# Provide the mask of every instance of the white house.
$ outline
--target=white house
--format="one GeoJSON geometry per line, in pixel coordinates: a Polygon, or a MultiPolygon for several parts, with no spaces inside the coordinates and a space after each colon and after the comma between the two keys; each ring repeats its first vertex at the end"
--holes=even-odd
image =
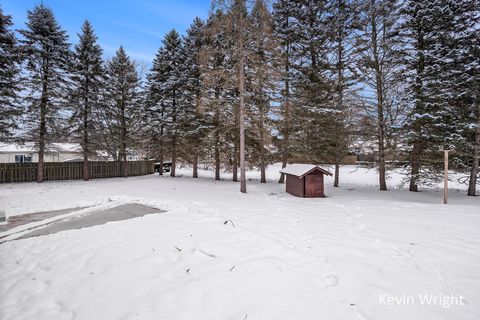
{"type": "MultiPolygon", "coordinates": [[[[4,143],[0,143],[0,163],[15,163],[34,162],[38,162],[38,151],[35,147],[34,143],[15,144],[13,143],[8,144],[4,143]]],[[[44,162],[52,162],[83,161],[83,153],[80,145],[75,143],[53,143],[49,145],[44,157],[44,162]]],[[[94,156],[89,160],[98,161],[107,161],[112,159],[100,152],[98,152],[96,156],[94,156]]]]}
{"type": "Polygon", "coordinates": [[[128,149],[127,152],[127,161],[136,161],[141,160],[142,157],[140,153],[137,151],[133,149],[128,149]]]}

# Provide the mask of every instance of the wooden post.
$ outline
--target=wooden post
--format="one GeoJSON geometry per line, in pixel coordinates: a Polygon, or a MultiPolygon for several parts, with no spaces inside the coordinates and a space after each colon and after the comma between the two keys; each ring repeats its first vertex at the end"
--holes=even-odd
{"type": "Polygon", "coordinates": [[[448,160],[449,162],[448,150],[444,150],[444,191],[444,204],[447,204],[448,202],[448,160]]]}

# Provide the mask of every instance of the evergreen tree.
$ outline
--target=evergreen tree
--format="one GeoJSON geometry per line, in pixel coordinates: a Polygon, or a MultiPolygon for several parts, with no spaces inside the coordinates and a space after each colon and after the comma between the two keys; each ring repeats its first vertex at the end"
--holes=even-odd
{"type": "Polygon", "coordinates": [[[237,117],[231,115],[232,99],[231,93],[236,84],[236,77],[233,76],[234,72],[234,63],[231,49],[232,37],[230,32],[225,28],[227,17],[223,11],[217,10],[212,13],[207,20],[205,28],[204,39],[205,43],[200,53],[200,69],[202,76],[202,90],[201,103],[208,129],[205,144],[213,146],[212,154],[215,170],[215,180],[220,180],[220,174],[221,158],[225,150],[228,146],[226,133],[228,128],[236,128],[237,121],[237,117]]]}
{"type": "Polygon", "coordinates": [[[190,159],[193,165],[193,177],[198,178],[198,160],[202,150],[201,146],[207,133],[208,126],[205,121],[201,99],[201,93],[202,77],[200,69],[200,55],[204,42],[204,33],[205,25],[199,17],[195,18],[183,40],[183,62],[181,66],[182,78],[184,109],[184,113],[182,121],[183,141],[186,157],[190,159]]]}
{"type": "Polygon", "coordinates": [[[459,61],[462,65],[464,70],[459,75],[460,80],[457,84],[459,88],[463,88],[464,92],[460,96],[466,107],[466,112],[463,113],[467,120],[465,125],[463,135],[466,139],[467,151],[470,155],[466,163],[471,163],[469,182],[468,195],[473,196],[477,195],[477,185],[480,180],[480,12],[478,2],[472,1],[465,1],[464,19],[466,20],[463,26],[461,35],[463,35],[460,42],[461,46],[467,54],[462,54],[458,55],[459,61]]]}
{"type": "Polygon", "coordinates": [[[72,95],[73,113],[70,120],[73,124],[74,128],[75,138],[79,140],[83,150],[83,176],[84,180],[89,180],[88,159],[94,148],[94,144],[91,140],[91,136],[94,130],[94,123],[95,111],[101,102],[101,89],[104,84],[104,76],[102,56],[102,49],[97,43],[97,38],[91,25],[88,21],[85,21],[82,27],[82,32],[79,36],[79,43],[75,46],[72,81],[73,86],[72,95]]]}
{"type": "Polygon", "coordinates": [[[249,26],[248,39],[249,43],[248,47],[251,52],[247,57],[247,66],[246,71],[249,113],[251,131],[253,135],[254,146],[251,158],[256,159],[253,163],[257,164],[260,169],[261,176],[260,183],[266,183],[266,167],[272,160],[271,150],[270,146],[272,142],[272,131],[271,106],[276,94],[279,77],[278,68],[280,64],[280,53],[278,49],[278,43],[274,37],[272,16],[268,10],[266,3],[262,0],[256,0],[252,9],[249,26]]]}
{"type": "Polygon", "coordinates": [[[9,15],[5,15],[0,6],[0,141],[5,141],[11,138],[14,130],[18,129],[18,118],[22,112],[18,95],[21,89],[20,81],[20,53],[18,47],[17,40],[14,34],[10,29],[13,24],[9,15]]]}
{"type": "Polygon", "coordinates": [[[43,182],[43,169],[44,155],[48,144],[60,129],[64,119],[60,111],[65,104],[68,80],[68,74],[70,67],[69,63],[71,55],[69,51],[68,37],[58,24],[51,9],[42,4],[28,11],[26,29],[20,31],[24,38],[21,42],[26,59],[26,75],[25,86],[28,91],[26,99],[28,104],[27,123],[28,135],[35,143],[39,153],[37,177],[37,182],[43,182]]]}
{"type": "Polygon", "coordinates": [[[399,45],[397,37],[395,37],[396,27],[399,20],[399,6],[397,0],[378,1],[374,0],[364,0],[361,7],[359,26],[356,41],[356,48],[358,56],[356,64],[364,88],[367,113],[376,124],[376,141],[378,145],[378,165],[380,190],[387,190],[386,177],[386,163],[389,132],[396,124],[391,122],[396,119],[397,101],[396,95],[400,76],[397,51],[399,45]]]}
{"type": "Polygon", "coordinates": [[[407,86],[408,100],[412,102],[405,125],[406,131],[406,141],[411,148],[409,158],[411,166],[409,191],[418,191],[418,183],[424,183],[435,177],[435,173],[439,170],[439,151],[445,140],[438,124],[444,121],[436,118],[440,113],[442,108],[446,106],[437,104],[442,101],[442,90],[440,86],[440,71],[443,67],[440,59],[436,52],[441,44],[438,31],[442,29],[436,26],[444,6],[437,1],[411,1],[405,2],[402,12],[404,19],[399,35],[402,42],[402,47],[400,51],[405,68],[404,72],[407,86]]]}
{"type": "MultiPolygon", "coordinates": [[[[273,3],[273,17],[275,34],[276,38],[279,43],[282,57],[281,67],[284,71],[280,73],[281,77],[282,89],[280,92],[281,98],[280,106],[280,111],[278,115],[277,126],[279,133],[277,141],[278,146],[282,163],[282,168],[285,168],[291,157],[291,150],[290,133],[292,129],[291,118],[292,110],[294,106],[292,103],[292,80],[295,75],[294,68],[291,67],[292,65],[294,43],[298,29],[294,15],[297,4],[289,0],[280,0],[273,3]]],[[[279,179],[278,183],[284,183],[285,176],[282,172],[279,179]]]]}
{"type": "Polygon", "coordinates": [[[126,164],[128,148],[134,145],[134,135],[139,129],[141,93],[140,91],[141,85],[135,62],[130,59],[122,46],[116,52],[114,57],[109,60],[106,65],[105,100],[105,111],[106,125],[109,140],[113,140],[115,145],[115,150],[118,150],[118,159],[123,162],[123,173],[126,178],[128,175],[128,168],[126,164]]]}
{"type": "Polygon", "coordinates": [[[163,41],[163,47],[161,48],[157,57],[156,66],[159,70],[155,70],[157,75],[156,82],[158,92],[159,104],[161,105],[163,117],[161,121],[164,126],[164,131],[163,136],[166,143],[165,148],[170,155],[172,160],[172,168],[169,174],[174,178],[177,158],[179,154],[179,148],[182,137],[182,126],[185,114],[185,108],[183,87],[184,85],[182,75],[182,66],[184,57],[181,39],[177,31],[171,30],[165,37],[163,41]]]}
{"type": "Polygon", "coordinates": [[[439,129],[444,132],[445,141],[443,145],[446,149],[450,146],[454,147],[453,159],[454,165],[470,168],[468,195],[472,196],[476,195],[476,189],[479,161],[479,137],[480,79],[480,9],[478,1],[470,0],[463,0],[459,1],[447,0],[444,5],[443,14],[436,24],[437,31],[443,45],[439,49],[438,45],[434,52],[442,67],[440,75],[443,103],[438,104],[442,107],[442,121],[439,125],[439,129]]]}
{"type": "Polygon", "coordinates": [[[295,30],[295,39],[293,43],[293,67],[296,73],[293,82],[294,93],[293,98],[295,104],[299,106],[294,114],[290,136],[292,140],[292,149],[299,160],[317,163],[329,161],[332,157],[334,141],[333,136],[326,132],[332,132],[334,126],[333,117],[335,113],[334,106],[334,83],[330,76],[330,62],[329,58],[330,50],[329,46],[327,5],[326,1],[307,0],[309,1],[295,1],[294,16],[296,21],[295,30]]]}
{"type": "Polygon", "coordinates": [[[142,132],[144,133],[144,146],[149,157],[153,157],[160,162],[160,169],[159,174],[163,176],[163,165],[165,154],[164,141],[165,127],[166,123],[165,118],[165,108],[162,101],[162,93],[160,89],[160,82],[162,78],[162,61],[164,48],[161,47],[153,60],[151,69],[147,75],[146,92],[145,110],[142,121],[144,125],[142,132]]]}
{"type": "Polygon", "coordinates": [[[479,64],[478,51],[478,11],[475,10],[474,1],[417,1],[411,0],[406,3],[403,10],[405,22],[402,26],[401,37],[404,41],[402,50],[409,89],[409,96],[413,103],[407,122],[407,141],[412,147],[410,155],[411,164],[410,191],[417,191],[419,182],[426,183],[440,178],[443,168],[441,150],[454,148],[454,165],[459,166],[467,166],[470,161],[472,165],[470,182],[476,178],[475,163],[478,169],[478,155],[475,151],[475,136],[478,99],[478,68],[479,64]]]}
{"type": "Polygon", "coordinates": [[[333,90],[333,107],[335,111],[332,115],[332,120],[334,124],[333,137],[334,157],[333,161],[335,166],[334,181],[334,186],[338,188],[339,182],[340,164],[347,153],[351,129],[352,113],[353,97],[355,93],[354,86],[356,83],[356,77],[354,73],[354,32],[358,18],[358,6],[357,1],[347,0],[330,0],[327,5],[327,9],[330,15],[327,23],[329,27],[329,45],[333,60],[330,66],[334,89],[333,90]]]}
{"type": "Polygon", "coordinates": [[[248,15],[245,0],[233,0],[229,5],[229,11],[227,23],[231,28],[234,46],[234,51],[233,51],[236,70],[238,97],[238,113],[239,135],[239,148],[240,180],[240,192],[245,193],[247,192],[246,185],[246,174],[245,151],[245,114],[246,110],[245,101],[246,96],[245,77],[245,68],[247,52],[247,47],[246,35],[248,28],[248,15]]]}
{"type": "MultiPolygon", "coordinates": [[[[236,163],[236,150],[238,145],[239,162],[240,170],[240,191],[246,194],[246,136],[245,132],[246,102],[247,94],[245,72],[247,57],[249,53],[247,35],[249,20],[249,14],[245,0],[219,0],[213,2],[212,7],[216,13],[220,13],[215,18],[210,20],[209,29],[207,33],[211,32],[215,33],[224,28],[223,34],[227,40],[228,45],[223,47],[223,54],[233,67],[230,79],[235,85],[228,94],[232,102],[230,111],[233,111],[233,117],[238,125],[238,140],[235,133],[232,135],[234,140],[233,147],[233,162],[236,163]]],[[[234,181],[236,172],[234,168],[234,181]]],[[[217,148],[215,156],[217,159],[217,148]]],[[[235,128],[235,126],[230,126],[230,128],[235,128]]]]}
{"type": "Polygon", "coordinates": [[[408,97],[413,103],[406,126],[408,131],[408,143],[413,147],[410,156],[411,170],[409,191],[415,191],[419,190],[417,184],[420,177],[421,163],[422,153],[425,153],[428,140],[425,135],[426,121],[429,118],[424,116],[427,112],[426,108],[427,106],[426,102],[427,94],[425,86],[427,79],[425,70],[426,64],[431,64],[431,59],[427,62],[426,60],[429,55],[427,51],[432,44],[429,40],[429,33],[432,29],[434,21],[428,8],[433,2],[425,1],[410,0],[404,5],[403,12],[405,21],[401,27],[401,36],[403,44],[401,52],[404,60],[406,74],[406,78],[408,85],[408,97]]]}

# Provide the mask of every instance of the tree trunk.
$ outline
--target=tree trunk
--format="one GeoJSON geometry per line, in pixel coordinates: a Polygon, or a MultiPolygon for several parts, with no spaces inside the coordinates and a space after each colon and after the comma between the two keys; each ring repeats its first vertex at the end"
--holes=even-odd
{"type": "MultiPolygon", "coordinates": [[[[176,167],[177,149],[177,140],[176,133],[175,133],[172,138],[172,164],[170,174],[171,177],[175,177],[176,172],[175,171],[176,167]]],[[[177,121],[176,96],[176,92],[174,89],[172,93],[173,94],[172,99],[173,114],[172,119],[173,126],[176,127],[177,125],[177,121]]]]}
{"type": "Polygon", "coordinates": [[[39,153],[37,167],[37,181],[38,183],[42,183],[44,179],[44,174],[43,176],[44,168],[44,161],[45,141],[45,132],[44,134],[45,128],[45,122],[46,121],[42,120],[40,121],[44,124],[40,126],[44,128],[40,130],[39,149],[39,153]]]}
{"type": "MultiPolygon", "coordinates": [[[[335,164],[334,183],[334,187],[339,187],[339,174],[340,164],[343,157],[343,141],[345,132],[343,132],[341,125],[343,125],[343,83],[344,79],[343,74],[343,28],[338,27],[338,31],[337,62],[338,65],[337,68],[337,87],[336,85],[337,93],[337,111],[341,113],[340,122],[336,124],[335,149],[335,164]]],[[[337,13],[341,16],[344,16],[343,7],[343,1],[339,0],[337,4],[339,12],[337,13]]]]}
{"type": "Polygon", "coordinates": [[[238,182],[238,142],[234,142],[234,152],[232,166],[232,179],[234,182],[238,182]]]}
{"type": "MultiPolygon", "coordinates": [[[[422,134],[423,124],[417,119],[413,124],[413,130],[416,136],[410,156],[411,167],[409,191],[414,192],[418,192],[418,184],[421,166],[421,159],[425,143],[422,134]]],[[[417,71],[417,75],[415,79],[415,88],[414,90],[416,102],[415,103],[417,112],[424,109],[424,100],[425,100],[423,91],[424,89],[423,81],[425,65],[425,59],[424,54],[425,44],[423,32],[419,31],[417,34],[416,42],[418,55],[416,67],[417,71]]]]}
{"type": "MultiPolygon", "coordinates": [[[[284,111],[284,115],[283,124],[284,130],[283,134],[284,136],[282,152],[282,169],[286,167],[288,161],[289,155],[289,137],[290,123],[289,125],[290,117],[290,89],[289,76],[290,68],[289,61],[290,43],[287,41],[285,51],[285,92],[284,111]]],[[[281,172],[278,182],[283,184],[285,181],[285,174],[281,172]]],[[[289,21],[287,16],[287,27],[289,21]]]]}
{"type": "Polygon", "coordinates": [[[162,152],[159,159],[160,166],[159,167],[159,175],[162,175],[163,177],[163,169],[164,171],[163,165],[164,161],[163,152],[162,152]]]}
{"type": "MultiPolygon", "coordinates": [[[[377,110],[377,127],[379,160],[378,158],[379,174],[379,178],[380,190],[385,191],[387,190],[386,181],[385,146],[385,141],[384,143],[385,135],[384,110],[383,101],[384,92],[383,83],[383,76],[379,58],[378,47],[377,28],[376,19],[376,14],[372,14],[371,20],[372,32],[372,45],[376,82],[377,110]]],[[[375,1],[372,0],[372,10],[375,10],[375,1]]]]}
{"type": "MultiPolygon", "coordinates": [[[[164,131],[164,124],[161,124],[160,131],[160,138],[159,142],[160,146],[160,166],[159,175],[163,175],[163,171],[164,155],[164,143],[163,139],[164,131]]],[[[163,104],[161,114],[162,120],[164,116],[164,115],[163,104]]]]}
{"type": "Polygon", "coordinates": [[[83,179],[86,181],[90,180],[89,179],[89,169],[88,154],[88,150],[86,153],[84,150],[83,157],[83,179]]]}
{"type": "Polygon", "coordinates": [[[384,134],[385,134],[384,130],[383,107],[383,102],[379,102],[378,109],[378,137],[379,159],[379,176],[380,190],[385,191],[387,190],[386,181],[386,171],[384,139],[384,134]]]}
{"type": "MultiPolygon", "coordinates": [[[[282,183],[282,185],[285,181],[285,174],[283,173],[281,173],[280,176],[278,183],[282,183]]],[[[282,169],[286,167],[287,163],[286,159],[284,158],[282,162],[282,169]]]]}
{"type": "Polygon", "coordinates": [[[170,174],[171,177],[175,177],[176,173],[175,171],[176,165],[177,150],[176,145],[175,137],[173,140],[172,151],[172,160],[170,174]]]}
{"type": "Polygon", "coordinates": [[[410,178],[409,191],[416,192],[418,191],[418,186],[417,184],[419,179],[420,167],[420,145],[418,141],[415,141],[413,145],[413,149],[411,155],[411,169],[410,178]]]}
{"type": "Polygon", "coordinates": [[[337,158],[336,161],[335,165],[334,180],[334,187],[339,187],[339,171],[340,165],[337,158]]]}
{"type": "MultiPolygon", "coordinates": [[[[340,167],[343,157],[343,140],[341,140],[345,137],[341,137],[342,133],[340,129],[338,128],[334,131],[336,131],[335,144],[336,142],[335,151],[335,160],[334,158],[335,163],[334,182],[334,187],[339,187],[339,181],[340,167]]],[[[337,126],[339,125],[338,123],[337,126]]]]}
{"type": "Polygon", "coordinates": [[[123,170],[123,175],[125,178],[128,177],[128,168],[127,159],[126,142],[123,142],[122,145],[122,152],[123,170]]]}
{"type": "Polygon", "coordinates": [[[239,37],[238,41],[239,51],[239,62],[238,66],[239,78],[239,94],[240,98],[239,107],[239,124],[240,146],[240,192],[245,193],[247,192],[246,185],[246,178],[245,155],[245,142],[244,123],[245,101],[244,102],[245,94],[245,86],[244,53],[244,18],[242,15],[239,19],[239,26],[238,33],[239,37]]]}
{"type": "Polygon", "coordinates": [[[215,103],[216,103],[214,119],[215,129],[215,133],[214,150],[215,172],[215,180],[220,180],[220,110],[219,106],[220,94],[219,89],[217,86],[215,89],[215,103]]]}
{"type": "Polygon", "coordinates": [[[265,148],[265,119],[264,112],[265,108],[265,103],[262,99],[260,103],[260,110],[259,108],[260,114],[259,125],[260,153],[260,167],[261,177],[260,182],[262,183],[266,183],[266,169],[265,148]]]}
{"type": "Polygon", "coordinates": [[[128,168],[127,157],[127,153],[125,153],[127,152],[123,153],[122,163],[123,165],[122,170],[123,168],[123,175],[125,178],[128,177],[128,168]]]}
{"type": "MultiPolygon", "coordinates": [[[[88,105],[88,86],[86,96],[84,100],[83,119],[83,179],[86,181],[90,180],[89,179],[89,166],[88,162],[89,150],[89,146],[88,125],[89,108],[88,105]]],[[[88,85],[88,80],[87,82],[87,87],[88,85]]]]}
{"type": "Polygon", "coordinates": [[[220,180],[220,154],[219,147],[217,144],[215,147],[214,153],[215,153],[214,157],[215,165],[215,180],[220,180]]]}
{"type": "Polygon", "coordinates": [[[37,166],[37,182],[41,184],[44,180],[44,157],[45,149],[46,141],[45,143],[46,129],[46,118],[48,98],[48,77],[49,76],[45,75],[43,80],[42,89],[42,94],[40,104],[40,116],[39,139],[39,156],[37,166]]]}
{"type": "Polygon", "coordinates": [[[265,164],[262,163],[260,166],[261,176],[260,182],[262,183],[266,183],[266,168],[265,164]]]}
{"type": "Polygon", "coordinates": [[[123,175],[125,178],[128,177],[127,153],[127,127],[126,122],[125,107],[125,103],[123,100],[121,103],[121,124],[122,128],[121,139],[121,150],[123,165],[123,175]]]}
{"type": "Polygon", "coordinates": [[[198,151],[196,150],[194,151],[193,162],[193,172],[192,177],[194,178],[198,178],[198,151]]]}
{"type": "MultiPolygon", "coordinates": [[[[475,132],[475,138],[473,154],[473,160],[472,167],[470,175],[468,192],[468,196],[476,196],[476,191],[477,179],[479,172],[480,150],[480,105],[477,101],[477,126],[475,132]]],[[[478,97],[477,100],[478,102],[478,97]]]]}

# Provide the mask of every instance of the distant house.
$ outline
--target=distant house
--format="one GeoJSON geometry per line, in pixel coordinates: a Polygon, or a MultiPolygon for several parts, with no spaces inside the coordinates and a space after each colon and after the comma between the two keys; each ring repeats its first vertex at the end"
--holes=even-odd
{"type": "MultiPolygon", "coordinates": [[[[351,143],[349,151],[350,153],[355,155],[357,163],[368,162],[373,162],[378,161],[379,157],[378,146],[377,142],[359,139],[356,139],[351,143]]],[[[387,162],[393,162],[398,163],[407,160],[408,156],[408,152],[407,151],[408,147],[403,144],[396,141],[387,141],[385,147],[385,157],[387,162]]]]}
{"type": "Polygon", "coordinates": [[[371,141],[367,141],[358,139],[351,144],[350,148],[350,152],[356,155],[357,161],[362,162],[372,162],[378,160],[378,145],[371,141]]]}
{"type": "MultiPolygon", "coordinates": [[[[11,144],[0,143],[0,163],[19,163],[38,162],[38,151],[33,143],[15,144],[11,143],[11,144]]],[[[83,153],[80,145],[75,143],[53,143],[48,146],[48,149],[45,153],[44,160],[46,162],[66,162],[83,161],[83,153]]],[[[112,159],[103,152],[97,152],[97,154],[92,156],[89,160],[94,161],[107,161],[112,159]]]]}
{"type": "MultiPolygon", "coordinates": [[[[145,158],[144,155],[140,154],[137,150],[131,149],[127,149],[127,153],[126,160],[129,161],[137,161],[141,160],[145,158]]],[[[117,159],[121,160],[121,156],[119,152],[116,153],[117,159]]]]}
{"type": "Polygon", "coordinates": [[[133,149],[128,149],[127,152],[127,161],[137,161],[142,159],[142,158],[141,154],[137,151],[133,149]]]}

